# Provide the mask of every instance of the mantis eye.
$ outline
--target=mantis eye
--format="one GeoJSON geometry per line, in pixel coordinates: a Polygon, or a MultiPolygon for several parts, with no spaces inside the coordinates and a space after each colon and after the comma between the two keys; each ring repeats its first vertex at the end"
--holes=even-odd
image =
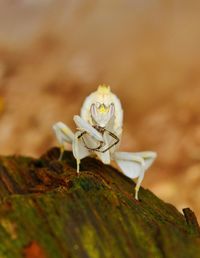
{"type": "Polygon", "coordinates": [[[109,109],[110,117],[113,117],[115,113],[115,107],[113,103],[112,102],[109,109]]]}
{"type": "Polygon", "coordinates": [[[96,105],[94,104],[92,104],[90,109],[92,118],[95,120],[95,119],[97,116],[98,115],[96,105]]]}

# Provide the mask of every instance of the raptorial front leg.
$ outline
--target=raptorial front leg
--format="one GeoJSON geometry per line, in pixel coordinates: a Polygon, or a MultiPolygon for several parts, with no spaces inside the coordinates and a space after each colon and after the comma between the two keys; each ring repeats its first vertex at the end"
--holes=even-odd
{"type": "Polygon", "coordinates": [[[111,145],[107,147],[108,148],[103,151],[104,152],[105,152],[109,150],[118,144],[120,140],[118,136],[117,136],[111,132],[107,130],[108,134],[112,137],[113,137],[114,140],[115,138],[115,142],[111,144],[111,145]]]}
{"type": "Polygon", "coordinates": [[[92,137],[85,131],[81,133],[78,137],[78,139],[82,139],[83,142],[85,147],[86,148],[90,151],[97,151],[103,147],[104,143],[103,141],[96,141],[96,143],[94,139],[92,139],[92,137]],[[89,147],[87,144],[87,142],[89,142],[91,146],[89,147]],[[84,136],[87,136],[85,140],[84,137],[84,136]],[[89,136],[90,138],[90,139],[88,138],[89,136]]]}
{"type": "Polygon", "coordinates": [[[103,137],[101,133],[97,131],[94,127],[84,120],[80,116],[76,115],[75,117],[74,115],[74,121],[77,126],[79,131],[86,132],[92,137],[96,140],[100,142],[103,142],[103,137]]]}
{"type": "Polygon", "coordinates": [[[59,160],[63,160],[62,159],[64,152],[65,148],[64,147],[65,142],[72,144],[74,138],[74,134],[70,129],[70,128],[63,123],[62,122],[58,122],[53,125],[53,129],[55,133],[57,139],[59,143],[60,149],[60,153],[59,160]]]}
{"type": "Polygon", "coordinates": [[[142,182],[144,177],[145,172],[150,166],[153,162],[156,157],[157,156],[155,152],[150,152],[145,152],[130,153],[124,152],[117,152],[114,154],[114,158],[116,162],[121,169],[124,174],[131,179],[138,178],[137,181],[135,189],[135,199],[139,200],[138,199],[138,193],[142,182]]]}

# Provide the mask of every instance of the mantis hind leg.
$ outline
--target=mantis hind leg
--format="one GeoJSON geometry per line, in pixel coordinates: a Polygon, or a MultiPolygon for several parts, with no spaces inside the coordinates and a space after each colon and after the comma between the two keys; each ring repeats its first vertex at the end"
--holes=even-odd
{"type": "Polygon", "coordinates": [[[132,179],[137,179],[135,190],[135,199],[139,200],[138,199],[138,193],[146,171],[151,165],[157,156],[155,152],[147,151],[145,152],[132,153],[124,152],[116,152],[114,155],[114,159],[124,174],[128,177],[132,179]]]}

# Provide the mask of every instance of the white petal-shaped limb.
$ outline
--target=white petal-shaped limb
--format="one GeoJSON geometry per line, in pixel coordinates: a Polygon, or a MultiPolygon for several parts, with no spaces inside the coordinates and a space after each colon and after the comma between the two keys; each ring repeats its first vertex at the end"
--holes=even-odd
{"type": "Polygon", "coordinates": [[[139,200],[138,199],[138,194],[145,172],[151,165],[155,159],[157,155],[155,152],[147,151],[145,152],[138,152],[134,153],[122,152],[118,152],[114,153],[114,159],[124,174],[131,179],[138,178],[135,189],[135,199],[139,200]]]}
{"type": "Polygon", "coordinates": [[[96,140],[88,134],[80,131],[77,131],[75,134],[73,144],[72,142],[72,146],[73,154],[77,162],[77,173],[79,173],[80,169],[80,160],[90,155],[92,149],[96,149],[100,144],[100,142],[96,140]]]}
{"type": "Polygon", "coordinates": [[[74,140],[72,144],[72,148],[73,154],[76,160],[77,164],[77,173],[81,172],[80,171],[80,163],[81,159],[82,159],[90,155],[90,154],[89,150],[85,147],[83,140],[82,141],[81,136],[82,132],[78,131],[75,134],[74,140]]]}
{"type": "Polygon", "coordinates": [[[76,115],[75,117],[74,115],[74,121],[76,125],[78,128],[78,130],[87,132],[90,135],[95,139],[98,141],[99,141],[103,142],[103,138],[101,134],[102,133],[100,133],[90,124],[84,120],[80,116],[76,115]]]}
{"type": "Polygon", "coordinates": [[[64,144],[65,142],[72,143],[74,138],[74,134],[69,127],[62,122],[58,122],[53,125],[53,129],[55,133],[57,139],[59,143],[60,149],[60,155],[59,160],[61,160],[63,156],[64,150],[64,144]]]}

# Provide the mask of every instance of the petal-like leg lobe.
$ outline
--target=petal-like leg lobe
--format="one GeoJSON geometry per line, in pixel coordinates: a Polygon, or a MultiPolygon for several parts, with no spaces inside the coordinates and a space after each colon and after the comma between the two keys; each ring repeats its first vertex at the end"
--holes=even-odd
{"type": "Polygon", "coordinates": [[[74,134],[68,126],[61,122],[58,122],[53,125],[53,129],[55,133],[55,134],[60,146],[60,153],[59,160],[62,160],[63,155],[64,151],[64,144],[65,142],[72,143],[74,139],[74,134]]]}
{"type": "Polygon", "coordinates": [[[114,159],[125,175],[131,179],[138,178],[135,189],[135,198],[138,199],[138,194],[145,172],[151,165],[157,156],[155,152],[145,151],[147,152],[138,152],[134,153],[122,152],[118,152],[114,153],[114,159]]]}
{"type": "Polygon", "coordinates": [[[80,163],[81,159],[82,159],[90,155],[90,153],[86,147],[85,147],[83,142],[81,138],[78,137],[81,135],[81,132],[79,131],[75,133],[74,140],[72,144],[72,146],[73,154],[77,162],[77,173],[79,173],[80,169],[80,163]]]}

